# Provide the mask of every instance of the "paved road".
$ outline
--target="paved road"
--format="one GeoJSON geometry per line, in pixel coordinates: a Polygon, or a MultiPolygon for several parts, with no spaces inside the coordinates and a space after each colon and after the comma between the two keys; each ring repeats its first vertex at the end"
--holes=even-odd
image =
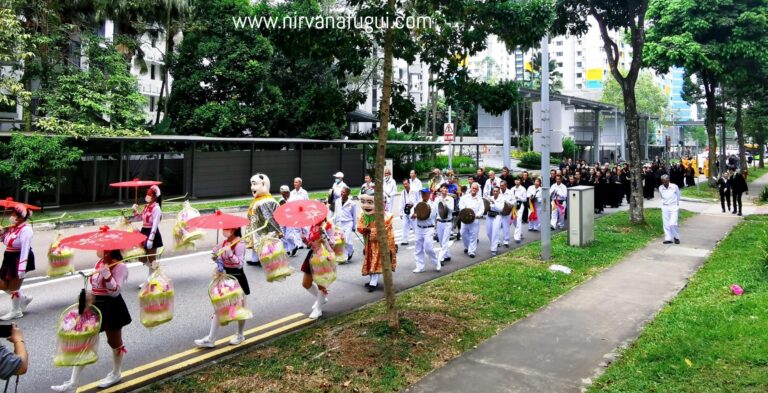
{"type": "MultiPolygon", "coordinates": [[[[173,255],[169,252],[162,262],[162,268],[174,281],[176,294],[175,317],[173,322],[148,330],[138,322],[138,285],[146,276],[146,269],[139,264],[129,264],[129,279],[122,294],[135,321],[123,330],[128,353],[123,369],[130,369],[191,348],[193,340],[207,334],[211,309],[206,290],[214,269],[206,250],[196,253],[173,255]]],[[[50,385],[60,383],[69,377],[69,369],[56,368],[52,365],[57,317],[64,308],[75,302],[84,281],[78,277],[66,277],[58,279],[27,282],[23,289],[24,293],[35,298],[24,317],[17,322],[24,330],[31,358],[28,376],[22,378],[20,387],[23,392],[45,392],[50,385]]],[[[245,327],[260,325],[297,312],[309,313],[313,300],[300,285],[301,275],[296,273],[281,283],[267,283],[260,267],[247,266],[246,271],[252,290],[248,300],[255,316],[245,327]]],[[[383,297],[383,290],[369,293],[362,286],[367,280],[360,275],[361,242],[355,238],[355,256],[351,263],[339,266],[337,282],[330,287],[330,301],[326,307],[326,316],[332,316],[354,309],[383,297]]],[[[471,259],[462,253],[462,244],[452,244],[453,261],[444,266],[442,273],[434,272],[428,264],[428,272],[413,274],[413,234],[410,246],[401,246],[398,255],[398,269],[394,275],[397,289],[406,289],[481,261],[490,257],[489,243],[482,229],[477,258],[471,259]]],[[[83,373],[81,383],[85,384],[102,378],[111,368],[111,358],[106,341],[102,337],[99,354],[101,358],[97,364],[87,367],[83,373]]],[[[78,267],[91,267],[96,258],[88,252],[81,252],[78,256],[78,267]]],[[[53,233],[42,232],[36,235],[35,250],[46,247],[53,233]]],[[[9,298],[3,293],[0,297],[0,312],[7,312],[9,298]]],[[[539,234],[524,231],[525,242],[539,240],[539,234]]],[[[298,268],[305,254],[301,252],[292,260],[293,267],[298,268]]],[[[205,250],[212,245],[214,236],[210,236],[198,249],[205,250]]],[[[221,329],[221,336],[232,334],[234,327],[226,327],[221,329]]],[[[163,224],[163,234],[170,233],[171,221],[163,224]]],[[[400,223],[396,222],[396,239],[400,239],[400,223]]],[[[498,250],[503,253],[509,249],[503,247],[498,250]]],[[[38,275],[45,272],[41,267],[38,275]]]]}

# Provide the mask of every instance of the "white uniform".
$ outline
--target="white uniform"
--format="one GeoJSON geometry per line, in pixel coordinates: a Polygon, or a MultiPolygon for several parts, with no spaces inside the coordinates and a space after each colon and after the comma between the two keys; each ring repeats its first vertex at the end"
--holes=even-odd
{"type": "Polygon", "coordinates": [[[345,240],[345,249],[348,260],[352,256],[354,249],[352,240],[355,235],[354,233],[358,215],[358,206],[351,198],[342,204],[342,198],[336,199],[332,222],[344,232],[345,240]]]}
{"type": "Polygon", "coordinates": [[[485,197],[491,197],[492,195],[492,191],[493,187],[500,187],[500,179],[496,177],[493,178],[495,179],[487,179],[482,191],[482,196],[485,197]]]}
{"type": "MultiPolygon", "coordinates": [[[[296,228],[282,227],[284,237],[282,239],[286,249],[289,253],[296,248],[303,245],[303,241],[301,240],[301,236],[304,229],[302,228],[296,228]]],[[[295,189],[291,190],[287,201],[290,202],[304,200],[309,200],[308,194],[302,187],[298,191],[295,189]]]]}
{"type": "Polygon", "coordinates": [[[479,231],[479,222],[478,218],[483,215],[485,211],[483,201],[479,193],[474,197],[469,193],[462,197],[459,202],[459,209],[470,208],[475,212],[476,220],[470,224],[462,224],[461,233],[462,239],[464,244],[464,248],[468,250],[468,255],[475,255],[479,231]]]}
{"type": "Polygon", "coordinates": [[[450,251],[450,240],[452,225],[452,216],[454,208],[454,199],[450,196],[446,196],[438,195],[435,200],[435,206],[439,205],[441,201],[448,211],[448,217],[444,220],[437,216],[437,236],[441,247],[438,255],[438,259],[441,263],[447,258],[451,258],[450,251]]]}
{"type": "MultiPolygon", "coordinates": [[[[510,235],[511,215],[504,216],[500,216],[501,230],[500,237],[502,238],[504,246],[508,246],[510,239],[510,235]]],[[[513,193],[511,189],[507,189],[506,191],[500,192],[500,197],[504,199],[504,201],[510,203],[514,203],[514,198],[513,193]]]]}
{"type": "Polygon", "coordinates": [[[534,221],[530,217],[530,210],[529,213],[529,230],[538,231],[540,230],[541,223],[541,219],[539,215],[542,214],[543,208],[542,191],[541,187],[537,188],[534,184],[528,188],[527,193],[528,197],[533,204],[538,217],[534,221]]]}
{"type": "Polygon", "coordinates": [[[335,203],[336,199],[340,198],[343,188],[347,187],[347,186],[342,179],[339,183],[334,183],[331,188],[332,192],[332,202],[335,203]]]}
{"type": "Polygon", "coordinates": [[[412,211],[412,216],[416,222],[416,239],[415,258],[416,268],[414,272],[423,271],[425,266],[424,259],[424,255],[433,262],[438,272],[441,268],[441,264],[437,257],[433,247],[433,239],[435,231],[435,221],[437,214],[437,204],[433,201],[427,202],[430,206],[430,216],[425,220],[420,220],[415,218],[415,212],[412,211]]]}
{"type": "Polygon", "coordinates": [[[402,236],[401,242],[407,244],[411,229],[416,233],[416,220],[411,218],[411,214],[413,214],[413,206],[420,201],[418,189],[410,188],[410,192],[404,189],[400,194],[401,194],[402,203],[400,216],[403,221],[402,236]],[[412,206],[410,214],[405,214],[404,208],[406,204],[411,204],[412,206]]]}
{"type": "Polygon", "coordinates": [[[486,218],[486,230],[490,245],[490,249],[492,253],[496,253],[500,241],[501,221],[501,217],[500,213],[504,206],[504,200],[500,195],[496,198],[491,197],[490,210],[486,218]],[[490,217],[495,213],[495,217],[490,217]]]}
{"type": "Polygon", "coordinates": [[[678,218],[680,198],[680,191],[677,185],[670,183],[668,188],[662,184],[659,188],[659,191],[661,195],[662,203],[662,212],[664,235],[665,242],[680,238],[678,228],[678,218]]]}
{"type": "MultiPolygon", "coordinates": [[[[550,190],[551,200],[554,201],[556,200],[566,208],[567,192],[567,187],[561,183],[560,185],[556,184],[552,185],[550,190]]],[[[552,209],[551,217],[550,226],[554,228],[558,228],[562,229],[565,225],[565,214],[560,214],[558,209],[552,209]]]]}
{"type": "MultiPolygon", "coordinates": [[[[387,213],[392,213],[393,209],[394,201],[394,197],[397,193],[397,184],[395,180],[391,177],[384,177],[383,188],[382,190],[384,195],[385,201],[385,208],[387,213]]],[[[413,189],[413,187],[410,188],[413,189]]]]}
{"type": "Polygon", "coordinates": [[[523,209],[523,204],[526,203],[527,197],[527,191],[522,185],[513,187],[512,191],[513,197],[511,203],[516,204],[517,210],[515,220],[514,240],[518,242],[522,240],[523,209]]]}
{"type": "Polygon", "coordinates": [[[423,188],[422,183],[418,178],[414,178],[414,179],[409,178],[409,185],[411,190],[420,190],[423,188]]]}

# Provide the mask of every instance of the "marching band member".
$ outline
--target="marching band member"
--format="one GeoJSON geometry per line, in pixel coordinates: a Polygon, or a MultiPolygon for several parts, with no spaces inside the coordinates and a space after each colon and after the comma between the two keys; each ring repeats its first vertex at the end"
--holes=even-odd
{"type": "Polygon", "coordinates": [[[314,225],[310,228],[307,236],[301,238],[310,249],[300,269],[304,273],[302,285],[315,299],[309,319],[317,319],[322,316],[322,306],[328,302],[328,290],[324,287],[314,283],[312,269],[310,262],[313,254],[322,252],[321,247],[326,247],[326,250],[332,253],[333,248],[330,243],[327,231],[332,229],[331,223],[326,220],[324,220],[319,223],[314,225]]]}
{"type": "MultiPolygon", "coordinates": [[[[456,239],[457,241],[461,239],[460,233],[461,227],[461,222],[458,215],[459,211],[458,205],[459,199],[462,195],[462,189],[456,180],[458,180],[456,176],[451,176],[448,180],[448,193],[453,194],[454,206],[454,210],[452,213],[452,227],[451,231],[456,233],[456,239]]],[[[450,260],[450,257],[447,259],[450,260]]]]}
{"type": "Polygon", "coordinates": [[[404,190],[401,192],[402,208],[400,216],[403,221],[403,226],[401,234],[402,238],[400,245],[408,245],[409,243],[410,230],[413,229],[414,233],[416,233],[416,222],[411,217],[412,209],[418,201],[418,191],[419,189],[411,187],[410,180],[407,179],[403,181],[404,190]]]}
{"type": "MultiPolygon", "coordinates": [[[[486,230],[489,240],[491,253],[493,256],[497,255],[497,252],[500,241],[501,217],[500,214],[504,206],[504,199],[500,195],[500,188],[495,186],[491,192],[491,197],[490,210],[487,214],[486,221],[486,230]]],[[[491,179],[489,177],[489,184],[491,179]]]]}
{"type": "Polygon", "coordinates": [[[345,248],[347,257],[347,261],[351,260],[354,252],[354,248],[352,242],[353,234],[358,215],[358,208],[357,204],[349,198],[351,191],[349,187],[344,187],[342,190],[342,197],[336,200],[336,206],[333,215],[333,223],[344,232],[345,240],[345,248]]]}
{"type": "Polygon", "coordinates": [[[439,264],[451,260],[450,251],[450,239],[453,219],[452,218],[455,204],[453,198],[449,195],[447,183],[440,186],[438,198],[435,199],[435,207],[442,203],[448,211],[448,218],[445,219],[437,218],[437,233],[439,242],[441,247],[437,258],[439,264]]]}
{"type": "Polygon", "coordinates": [[[515,205],[514,211],[517,213],[514,216],[515,223],[514,238],[515,242],[519,244],[521,242],[522,238],[523,210],[524,212],[523,206],[526,202],[528,197],[527,194],[527,190],[521,184],[521,178],[515,178],[515,186],[512,190],[513,199],[509,201],[515,205]]]}
{"type": "Polygon", "coordinates": [[[500,187],[500,181],[495,175],[495,171],[488,171],[488,177],[483,188],[482,197],[487,198],[492,196],[493,187],[500,187]]]}
{"type": "Polygon", "coordinates": [[[543,206],[541,183],[541,178],[536,178],[531,186],[528,188],[527,193],[529,200],[529,231],[540,231],[541,220],[538,215],[542,212],[543,206]]]}
{"type": "Polygon", "coordinates": [[[412,213],[411,218],[416,220],[416,238],[415,259],[416,267],[412,272],[417,273],[424,272],[424,255],[426,254],[428,259],[434,262],[436,271],[440,271],[442,266],[433,248],[433,239],[435,228],[435,220],[437,213],[437,205],[434,201],[430,201],[431,193],[430,188],[425,188],[420,191],[421,193],[422,202],[430,205],[430,214],[428,218],[424,219],[418,219],[414,210],[412,213]]]}
{"type": "Polygon", "coordinates": [[[397,193],[397,186],[396,182],[392,177],[392,171],[389,167],[384,170],[383,188],[383,192],[385,200],[385,211],[390,214],[392,213],[394,204],[394,197],[397,193]]]}
{"type": "MultiPolygon", "coordinates": [[[[468,254],[470,258],[474,258],[476,250],[479,231],[479,223],[477,219],[470,224],[463,224],[462,227],[461,234],[464,245],[464,253],[468,254]]],[[[468,208],[474,211],[477,218],[484,214],[484,204],[479,193],[480,188],[479,183],[475,182],[472,185],[468,194],[461,198],[459,204],[461,209],[468,208]]]]}
{"type": "MultiPolygon", "coordinates": [[[[289,228],[283,226],[279,227],[285,236],[281,239],[285,248],[287,255],[291,256],[295,256],[301,243],[299,243],[300,239],[300,234],[298,228],[289,228]]],[[[291,189],[286,185],[281,185],[280,190],[281,197],[278,203],[281,206],[289,201],[291,197],[291,189]]]]}
{"type": "Polygon", "coordinates": [[[556,227],[562,230],[565,226],[564,219],[565,221],[565,212],[567,196],[567,187],[562,182],[562,175],[556,175],[555,180],[555,184],[551,186],[550,195],[553,205],[550,225],[553,231],[556,227]]]}
{"type": "Polygon", "coordinates": [[[32,298],[21,294],[20,289],[27,272],[35,270],[35,257],[31,248],[33,233],[32,227],[26,223],[31,213],[23,205],[17,204],[12,210],[10,217],[11,226],[2,232],[2,241],[6,247],[0,272],[0,290],[6,291],[10,295],[11,303],[11,310],[0,318],[4,321],[21,318],[32,298]]]}
{"type": "MultiPolygon", "coordinates": [[[[87,300],[100,310],[102,319],[100,332],[106,332],[108,344],[112,348],[113,362],[113,369],[99,384],[99,388],[106,388],[114,385],[121,381],[121,368],[123,357],[127,353],[122,338],[122,328],[132,322],[131,317],[125,302],[121,294],[121,290],[128,277],[128,270],[125,264],[117,263],[121,258],[120,251],[96,251],[100,259],[95,266],[95,272],[90,278],[90,291],[87,300]]],[[[84,366],[74,366],[72,372],[70,380],[61,385],[51,386],[52,390],[60,392],[76,391],[79,384],[79,379],[84,366]]]]}
{"type": "MultiPolygon", "coordinates": [[[[510,239],[510,228],[512,220],[510,211],[510,214],[500,216],[501,229],[500,238],[502,238],[504,246],[508,248],[510,239]]],[[[500,196],[505,202],[513,204],[514,203],[514,199],[512,191],[508,187],[507,181],[503,180],[500,183],[500,196]]]]}
{"type": "Polygon", "coordinates": [[[370,190],[361,196],[360,200],[362,212],[358,221],[357,227],[357,231],[363,235],[365,245],[364,260],[362,267],[362,276],[370,276],[370,281],[364,285],[370,293],[377,288],[378,283],[383,271],[380,254],[380,247],[388,247],[391,259],[391,265],[393,273],[396,268],[396,245],[394,239],[393,222],[393,218],[391,214],[385,214],[384,224],[387,240],[387,244],[379,244],[377,236],[374,213],[375,199],[373,190],[370,190]]]}
{"type": "Polygon", "coordinates": [[[162,218],[162,197],[160,189],[156,184],[149,188],[145,197],[146,204],[141,212],[138,211],[138,206],[134,204],[134,216],[141,216],[142,222],[141,233],[147,236],[147,240],[145,244],[146,256],[139,258],[148,269],[148,277],[157,267],[156,261],[157,257],[156,254],[158,249],[163,247],[163,240],[159,228],[159,224],[162,218]]]}
{"type": "Polygon", "coordinates": [[[415,170],[411,170],[409,174],[409,178],[408,181],[410,185],[413,190],[419,190],[423,188],[422,183],[418,178],[415,170]]]}
{"type": "MultiPolygon", "coordinates": [[[[250,291],[249,284],[243,268],[245,259],[245,244],[239,240],[242,236],[241,228],[233,228],[223,229],[223,235],[225,238],[220,246],[215,247],[213,250],[216,267],[218,273],[230,275],[236,278],[245,295],[249,295],[250,291]],[[224,251],[218,258],[214,255],[219,253],[223,249],[224,251]]],[[[215,313],[211,315],[211,322],[209,334],[205,337],[194,341],[196,346],[206,348],[214,348],[220,324],[215,313]]],[[[229,341],[230,345],[239,345],[244,339],[244,332],[245,320],[237,320],[238,327],[236,335],[229,341]]]]}

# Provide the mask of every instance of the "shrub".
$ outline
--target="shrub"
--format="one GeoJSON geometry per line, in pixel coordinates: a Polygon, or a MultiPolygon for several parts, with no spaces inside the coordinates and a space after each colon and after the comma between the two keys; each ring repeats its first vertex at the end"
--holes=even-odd
{"type": "MultiPolygon", "coordinates": [[[[526,152],[521,155],[520,163],[517,166],[528,169],[541,169],[541,154],[537,152],[526,152]]],[[[554,157],[550,157],[550,162],[553,166],[559,164],[560,160],[554,157]]]]}
{"type": "MultiPolygon", "coordinates": [[[[424,175],[430,172],[434,167],[443,170],[448,168],[448,156],[437,156],[435,160],[420,160],[415,163],[415,169],[418,175],[424,175]]],[[[453,157],[452,164],[454,171],[461,174],[466,173],[474,173],[476,169],[476,164],[474,159],[469,156],[457,156],[459,155],[453,157]]]]}
{"type": "Polygon", "coordinates": [[[518,147],[521,151],[526,152],[530,149],[532,143],[532,139],[531,136],[527,135],[522,137],[519,140],[518,147]]]}

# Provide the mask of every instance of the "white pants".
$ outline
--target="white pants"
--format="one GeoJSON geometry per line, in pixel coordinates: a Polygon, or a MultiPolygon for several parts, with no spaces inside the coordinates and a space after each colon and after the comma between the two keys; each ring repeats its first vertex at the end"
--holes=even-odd
{"type": "MultiPolygon", "coordinates": [[[[565,214],[560,214],[558,208],[553,208],[555,209],[552,209],[550,226],[553,227],[562,229],[565,225],[564,220],[565,222],[565,214]]],[[[567,208],[566,203],[564,200],[563,202],[561,202],[563,206],[567,208]]]]}
{"type": "Polygon", "coordinates": [[[417,230],[416,219],[412,219],[409,215],[403,214],[402,219],[403,219],[402,238],[401,242],[408,243],[409,239],[410,231],[412,228],[415,233],[417,230]]]}
{"type": "Polygon", "coordinates": [[[517,241],[523,240],[522,239],[523,214],[524,209],[522,208],[521,208],[517,210],[517,213],[514,224],[515,225],[514,234],[514,240],[517,241]]]}
{"type": "Polygon", "coordinates": [[[347,257],[351,256],[354,250],[353,244],[353,240],[355,236],[354,232],[355,228],[355,221],[347,221],[345,222],[341,222],[337,223],[338,227],[344,232],[345,240],[345,249],[347,257]]]}
{"type": "Polygon", "coordinates": [[[284,228],[283,233],[284,235],[282,239],[285,248],[287,252],[291,252],[295,248],[304,244],[301,240],[301,228],[284,228]]]}
{"type": "Polygon", "coordinates": [[[678,228],[678,216],[679,208],[676,206],[662,206],[662,213],[663,223],[664,237],[665,241],[670,241],[680,238],[678,228]]]}
{"type": "Polygon", "coordinates": [[[478,235],[479,235],[479,221],[476,219],[473,223],[469,224],[462,223],[461,231],[461,235],[464,246],[468,251],[469,254],[474,255],[476,251],[478,235]]]}
{"type": "Polygon", "coordinates": [[[393,210],[394,204],[394,198],[386,198],[385,201],[385,208],[386,212],[391,214],[393,210]]]}
{"type": "Polygon", "coordinates": [[[435,228],[434,227],[426,228],[417,227],[416,234],[415,261],[417,269],[424,269],[425,264],[424,261],[424,255],[426,254],[428,259],[437,267],[438,259],[433,247],[433,240],[435,228]]]}
{"type": "Polygon", "coordinates": [[[506,216],[499,216],[501,225],[501,230],[500,237],[505,245],[509,244],[510,238],[511,214],[506,216]]]}
{"type": "Polygon", "coordinates": [[[440,250],[438,254],[438,260],[442,262],[446,258],[450,258],[450,239],[452,226],[452,222],[443,222],[437,221],[437,234],[439,242],[441,246],[440,250]]]}
{"type": "Polygon", "coordinates": [[[543,204],[541,203],[534,203],[534,205],[536,210],[537,216],[536,220],[531,220],[530,217],[530,209],[529,212],[529,230],[533,230],[537,231],[540,230],[541,224],[541,219],[539,215],[542,214],[543,204]]]}
{"type": "Polygon", "coordinates": [[[486,216],[486,230],[492,252],[496,252],[499,244],[499,238],[501,226],[501,217],[499,214],[495,217],[486,216]]]}

